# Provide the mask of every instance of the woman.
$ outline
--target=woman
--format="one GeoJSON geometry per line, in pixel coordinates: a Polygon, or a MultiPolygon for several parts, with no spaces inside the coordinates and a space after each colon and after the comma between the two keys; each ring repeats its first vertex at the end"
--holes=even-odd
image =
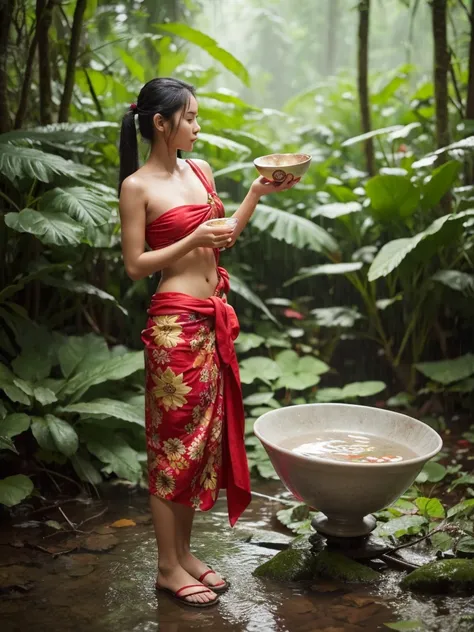
{"type": "Polygon", "coordinates": [[[235,313],[225,300],[230,285],[227,272],[218,265],[220,249],[232,246],[249,220],[261,196],[289,188],[296,182],[277,185],[257,178],[234,216],[238,221],[235,229],[205,224],[206,220],[224,216],[224,208],[217,194],[209,165],[203,160],[181,160],[180,151],[191,151],[199,134],[198,107],[193,87],[177,79],[159,78],[147,82],[123,119],[120,142],[120,209],[124,265],[129,276],[135,281],[161,271],[161,279],[148,311],[149,318],[141,337],[145,345],[146,397],[145,413],[151,508],[158,549],[158,573],[156,586],[189,606],[206,607],[217,603],[218,595],[229,587],[223,578],[190,552],[190,538],[195,509],[208,510],[214,505],[220,489],[226,488],[230,522],[232,526],[250,502],[250,483],[244,444],[244,416],[238,368],[233,342],[240,331],[235,313]],[[151,143],[150,155],[145,164],[139,169],[135,118],[142,137],[151,143]]]}

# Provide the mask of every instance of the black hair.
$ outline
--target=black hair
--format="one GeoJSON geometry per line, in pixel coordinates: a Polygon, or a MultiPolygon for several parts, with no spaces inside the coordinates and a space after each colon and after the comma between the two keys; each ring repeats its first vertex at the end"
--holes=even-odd
{"type": "Polygon", "coordinates": [[[139,168],[138,146],[135,122],[135,114],[138,118],[138,125],[141,136],[150,142],[153,140],[154,128],[153,117],[158,113],[162,115],[165,120],[171,120],[172,124],[171,130],[173,130],[173,115],[188,105],[191,95],[195,96],[195,87],[175,78],[155,78],[146,83],[140,91],[136,105],[132,104],[124,116],[122,122],[119,147],[120,161],[119,184],[118,188],[119,196],[123,180],[139,168]]]}

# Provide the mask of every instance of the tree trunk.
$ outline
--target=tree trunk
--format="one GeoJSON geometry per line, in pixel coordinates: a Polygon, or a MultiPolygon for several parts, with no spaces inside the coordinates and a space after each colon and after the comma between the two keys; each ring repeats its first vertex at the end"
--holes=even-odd
{"type": "Polygon", "coordinates": [[[49,29],[51,25],[53,10],[56,0],[36,0],[37,34],[39,61],[39,80],[40,102],[40,121],[41,125],[51,124],[53,119],[52,114],[51,68],[50,67],[49,42],[49,29]]]}
{"type": "MultiPolygon", "coordinates": [[[[470,26],[470,36],[469,59],[469,69],[467,91],[467,99],[465,113],[465,119],[473,122],[470,125],[474,124],[474,1],[471,1],[470,26]]],[[[474,168],[470,159],[466,166],[465,175],[465,183],[470,184],[474,183],[474,168]]]]}
{"type": "MultiPolygon", "coordinates": [[[[359,20],[358,43],[358,86],[362,129],[364,133],[371,131],[371,123],[368,82],[368,61],[369,39],[369,30],[370,0],[361,0],[359,4],[359,20]]],[[[374,152],[372,139],[367,139],[365,143],[366,169],[369,175],[374,175],[375,171],[374,164],[374,152]]]]}
{"type": "Polygon", "coordinates": [[[59,122],[67,122],[69,115],[69,109],[72,97],[75,78],[75,70],[79,49],[80,39],[82,30],[83,18],[87,3],[87,0],[77,0],[74,14],[67,65],[64,88],[60,105],[58,119],[59,122]]]}
{"type": "Polygon", "coordinates": [[[328,76],[334,74],[336,66],[336,55],[337,49],[336,45],[338,32],[337,32],[339,4],[339,0],[328,0],[328,18],[327,43],[326,72],[328,76]]]}
{"type": "MultiPolygon", "coordinates": [[[[437,147],[440,148],[449,144],[448,92],[449,53],[447,41],[447,0],[432,0],[432,26],[434,42],[434,76],[435,98],[436,120],[436,139],[437,147]]],[[[442,153],[440,162],[446,159],[442,153]]]]}
{"type": "Polygon", "coordinates": [[[7,65],[8,53],[9,35],[15,2],[14,0],[0,0],[0,133],[5,133],[11,129],[11,120],[8,99],[8,76],[7,65]]]}

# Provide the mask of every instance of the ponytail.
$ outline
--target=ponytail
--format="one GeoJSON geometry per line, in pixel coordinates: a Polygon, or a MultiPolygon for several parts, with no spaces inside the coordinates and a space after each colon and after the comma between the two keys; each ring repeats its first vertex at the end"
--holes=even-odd
{"type": "Polygon", "coordinates": [[[120,137],[119,151],[120,159],[119,179],[118,192],[119,196],[124,179],[137,171],[139,166],[137,134],[135,124],[135,109],[131,108],[124,116],[122,122],[120,137]]]}

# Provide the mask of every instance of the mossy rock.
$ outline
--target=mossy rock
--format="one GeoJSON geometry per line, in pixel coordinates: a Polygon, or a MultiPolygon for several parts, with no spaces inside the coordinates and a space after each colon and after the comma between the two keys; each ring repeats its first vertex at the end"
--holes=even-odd
{"type": "Polygon", "coordinates": [[[338,553],[333,553],[325,550],[318,553],[314,553],[307,549],[302,538],[296,542],[296,548],[291,548],[280,552],[271,559],[258,567],[254,572],[254,576],[286,582],[306,580],[329,579],[347,582],[370,583],[380,579],[380,574],[373,570],[338,553]]]}
{"type": "Polygon", "coordinates": [[[439,593],[444,594],[448,592],[452,593],[463,592],[473,593],[474,589],[474,560],[466,559],[448,559],[430,563],[414,571],[405,577],[400,584],[402,588],[420,592],[439,593]]]}

